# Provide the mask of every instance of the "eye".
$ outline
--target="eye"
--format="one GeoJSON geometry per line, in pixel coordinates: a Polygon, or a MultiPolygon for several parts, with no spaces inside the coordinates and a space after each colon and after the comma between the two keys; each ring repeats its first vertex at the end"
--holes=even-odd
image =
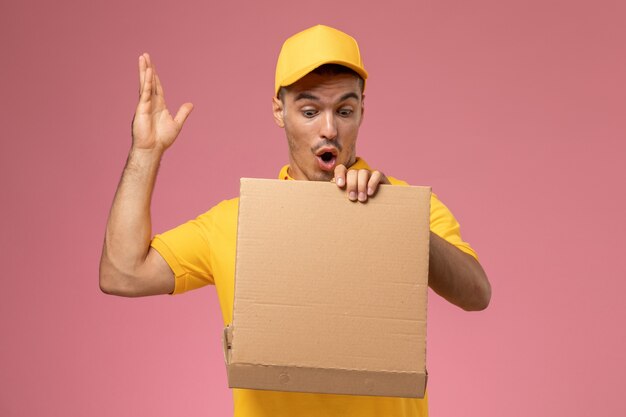
{"type": "Polygon", "coordinates": [[[348,117],[353,114],[353,110],[348,108],[343,108],[338,110],[338,114],[342,117],[348,117]]]}
{"type": "Polygon", "coordinates": [[[304,109],[306,110],[302,110],[302,114],[307,118],[311,118],[315,116],[317,113],[317,111],[313,109],[304,109]]]}

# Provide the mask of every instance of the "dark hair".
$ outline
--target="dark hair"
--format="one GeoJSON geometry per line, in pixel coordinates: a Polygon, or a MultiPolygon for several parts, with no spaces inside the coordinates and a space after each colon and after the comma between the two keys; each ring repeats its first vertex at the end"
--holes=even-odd
{"type": "MultiPolygon", "coordinates": [[[[338,64],[325,64],[316,68],[309,73],[312,73],[325,76],[330,75],[351,74],[358,78],[360,87],[361,93],[363,93],[364,87],[364,79],[355,71],[345,66],[338,64]]],[[[280,87],[278,94],[278,98],[283,102],[284,95],[288,87],[280,87]]]]}

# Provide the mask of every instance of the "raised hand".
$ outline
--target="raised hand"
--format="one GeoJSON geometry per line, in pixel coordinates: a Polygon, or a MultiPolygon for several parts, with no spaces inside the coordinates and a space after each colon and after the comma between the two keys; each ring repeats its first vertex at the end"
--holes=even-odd
{"type": "Polygon", "coordinates": [[[149,55],[145,53],[139,57],[139,88],[140,97],[133,120],[132,126],[133,148],[144,150],[165,151],[175,140],[183,125],[193,108],[192,103],[184,103],[173,118],[166,106],[163,88],[149,55]]]}

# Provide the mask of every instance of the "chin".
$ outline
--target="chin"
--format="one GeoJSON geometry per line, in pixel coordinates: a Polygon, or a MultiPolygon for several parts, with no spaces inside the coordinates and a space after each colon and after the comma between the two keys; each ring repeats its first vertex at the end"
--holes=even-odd
{"type": "Polygon", "coordinates": [[[331,181],[334,177],[334,172],[322,171],[317,171],[312,173],[313,174],[308,176],[308,177],[310,181],[327,181],[325,182],[331,181]]]}
{"type": "Polygon", "coordinates": [[[303,172],[305,179],[309,181],[331,181],[334,177],[334,171],[328,171],[322,170],[317,167],[310,167],[311,169],[303,172]]]}

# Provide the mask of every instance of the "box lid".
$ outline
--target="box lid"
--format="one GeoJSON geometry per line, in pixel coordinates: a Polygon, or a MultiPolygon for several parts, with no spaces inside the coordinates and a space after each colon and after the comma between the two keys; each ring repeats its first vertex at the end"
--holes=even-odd
{"type": "Polygon", "coordinates": [[[378,193],[365,204],[351,202],[335,184],[320,182],[241,179],[233,323],[225,332],[225,353],[230,387],[344,394],[423,397],[426,381],[425,359],[430,187],[380,186],[378,193]]]}

